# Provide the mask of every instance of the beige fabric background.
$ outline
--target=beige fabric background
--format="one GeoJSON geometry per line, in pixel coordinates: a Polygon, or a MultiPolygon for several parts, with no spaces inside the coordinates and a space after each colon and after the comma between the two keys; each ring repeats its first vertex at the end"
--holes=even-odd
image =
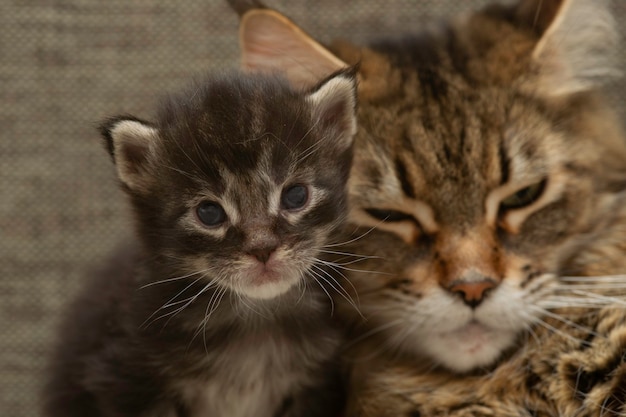
{"type": "MultiPolygon", "coordinates": [[[[39,391],[60,311],[79,287],[86,267],[100,261],[120,241],[130,234],[127,206],[114,180],[113,169],[94,127],[104,117],[119,113],[131,113],[149,120],[155,101],[162,93],[183,86],[190,77],[211,69],[233,68],[237,63],[237,18],[223,0],[194,0],[178,1],[156,0],[1,0],[0,5],[0,417],[39,416],[39,391]]],[[[267,4],[284,12],[317,38],[327,42],[338,37],[359,42],[369,39],[419,30],[427,22],[484,4],[484,0],[342,0],[266,0],[267,4]]],[[[611,87],[616,104],[623,106],[626,96],[626,83],[618,82],[611,87]]],[[[617,18],[626,18],[626,0],[613,0],[617,18]]],[[[618,52],[623,64],[625,48],[618,52]]]]}

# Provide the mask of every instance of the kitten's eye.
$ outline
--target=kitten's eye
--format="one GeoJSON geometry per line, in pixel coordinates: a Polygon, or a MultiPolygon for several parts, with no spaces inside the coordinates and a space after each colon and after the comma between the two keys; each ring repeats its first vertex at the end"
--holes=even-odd
{"type": "Polygon", "coordinates": [[[364,210],[371,216],[379,220],[386,222],[414,221],[415,221],[414,216],[400,211],[369,208],[364,210]]]}
{"type": "Polygon", "coordinates": [[[500,210],[508,210],[522,208],[530,205],[540,198],[545,188],[547,180],[545,179],[541,181],[518,191],[514,194],[501,201],[500,206],[500,210]]]}
{"type": "Polygon", "coordinates": [[[303,207],[307,203],[308,199],[308,190],[306,186],[302,185],[295,185],[290,187],[283,190],[281,197],[281,204],[282,208],[289,210],[295,210],[303,207]]]}
{"type": "Polygon", "coordinates": [[[200,203],[196,210],[197,216],[204,225],[209,226],[217,226],[223,223],[226,218],[226,214],[223,208],[218,204],[214,202],[207,201],[200,203]]]}

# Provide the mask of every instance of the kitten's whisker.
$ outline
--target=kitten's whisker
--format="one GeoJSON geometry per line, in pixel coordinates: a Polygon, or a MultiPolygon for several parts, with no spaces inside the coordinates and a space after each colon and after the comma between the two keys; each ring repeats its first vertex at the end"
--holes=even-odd
{"type": "Polygon", "coordinates": [[[383,221],[379,221],[376,225],[371,227],[360,235],[353,238],[347,241],[330,244],[327,244],[322,247],[327,248],[331,248],[335,247],[344,246],[355,242],[365,237],[375,230],[378,226],[379,225],[383,223],[383,221]]]}
{"type": "Polygon", "coordinates": [[[239,300],[243,305],[255,314],[265,319],[269,320],[270,318],[257,309],[254,308],[248,301],[244,295],[238,294],[239,300]]]}
{"type": "MultiPolygon", "coordinates": [[[[217,283],[213,280],[212,280],[200,290],[197,294],[190,298],[188,302],[181,307],[174,311],[174,312],[168,319],[164,325],[165,326],[168,324],[171,319],[190,305],[201,295],[206,291],[215,285],[217,283]]],[[[170,314],[172,313],[168,313],[168,315],[170,314]]]]}
{"type": "Polygon", "coordinates": [[[198,324],[197,328],[188,345],[188,349],[189,348],[197,336],[202,332],[204,332],[203,337],[203,341],[206,352],[207,347],[206,342],[206,324],[211,314],[213,313],[219,302],[213,307],[214,302],[219,299],[220,302],[227,288],[219,286],[217,290],[212,293],[210,298],[208,302],[207,301],[207,306],[203,320],[198,324]]]}
{"type": "Polygon", "coordinates": [[[328,297],[330,301],[331,305],[331,315],[334,315],[334,303],[333,299],[329,293],[326,289],[313,273],[315,271],[309,270],[308,272],[310,276],[321,288],[328,297]]]}
{"type": "Polygon", "coordinates": [[[332,265],[338,268],[348,271],[362,273],[367,273],[379,275],[393,275],[393,274],[381,271],[368,270],[364,270],[345,267],[343,264],[339,264],[332,262],[321,260],[317,260],[321,263],[325,265],[332,265]]]}
{"type": "MultiPolygon", "coordinates": [[[[327,263],[323,262],[318,259],[314,261],[319,262],[320,262],[326,265],[331,268],[331,269],[342,277],[352,288],[357,299],[357,302],[360,307],[360,302],[359,293],[355,286],[354,285],[342,272],[337,269],[333,263],[327,263]]],[[[343,288],[339,282],[338,285],[339,285],[343,288]]],[[[347,289],[346,291],[344,287],[344,292],[345,290],[347,294],[347,289]]]]}
{"type": "MultiPolygon", "coordinates": [[[[182,145],[176,140],[173,141],[178,148],[189,161],[195,166],[198,171],[198,172],[202,172],[202,170],[198,165],[194,159],[189,156],[182,145]]],[[[194,144],[199,155],[203,155],[203,154],[197,142],[195,141],[190,141],[194,144]]]]}
{"type": "Polygon", "coordinates": [[[161,280],[149,283],[138,288],[142,289],[161,284],[179,280],[191,277],[195,275],[205,273],[209,271],[209,269],[204,270],[190,273],[182,276],[171,278],[161,280]]]}
{"type": "Polygon", "coordinates": [[[306,282],[304,278],[304,274],[302,272],[300,275],[300,279],[299,279],[297,284],[300,289],[301,289],[301,293],[299,297],[296,301],[296,304],[299,304],[303,298],[305,294],[306,290],[306,282]]]}
{"type": "Polygon", "coordinates": [[[383,259],[382,257],[373,255],[362,255],[348,252],[336,251],[321,249],[320,248],[320,252],[332,254],[343,255],[347,257],[355,257],[361,259],[383,259]]]}
{"type": "Polygon", "coordinates": [[[359,308],[348,292],[344,289],[330,273],[319,266],[313,263],[312,268],[315,268],[318,272],[311,270],[310,272],[317,275],[321,279],[327,283],[353,307],[361,317],[364,317],[359,308]]]}
{"type": "Polygon", "coordinates": [[[402,319],[398,319],[385,323],[382,325],[375,327],[353,339],[344,345],[344,349],[347,349],[364,340],[386,330],[391,328],[405,323],[405,321],[402,317],[402,319]]]}
{"type": "Polygon", "coordinates": [[[193,175],[189,173],[178,168],[174,167],[158,162],[157,162],[159,166],[170,170],[178,173],[192,180],[197,183],[203,183],[203,180],[199,177],[193,175]]]}
{"type": "Polygon", "coordinates": [[[321,147],[321,144],[324,142],[321,140],[317,142],[316,142],[304,151],[299,155],[297,160],[295,163],[296,166],[306,159],[310,156],[317,152],[321,147]]]}
{"type": "MultiPolygon", "coordinates": [[[[154,312],[141,324],[142,329],[146,324],[149,321],[161,310],[167,305],[173,302],[173,301],[203,278],[203,275],[189,284],[166,302],[154,312]]],[[[150,322],[150,324],[158,320],[164,316],[160,316],[150,322]]],[[[172,313],[170,312],[168,315],[172,313]]]]}
{"type": "Polygon", "coordinates": [[[205,317],[203,320],[202,332],[203,334],[203,344],[206,352],[208,355],[208,349],[206,335],[206,326],[208,323],[210,318],[214,312],[218,307],[227,291],[227,287],[223,287],[220,292],[218,296],[212,304],[210,303],[207,306],[207,310],[205,310],[205,317]],[[211,305],[210,310],[208,309],[211,305]]]}

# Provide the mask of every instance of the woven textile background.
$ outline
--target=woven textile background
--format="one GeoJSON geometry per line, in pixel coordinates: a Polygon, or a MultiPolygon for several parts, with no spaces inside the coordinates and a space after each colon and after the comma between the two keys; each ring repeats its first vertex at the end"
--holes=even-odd
{"type": "MultiPolygon", "coordinates": [[[[155,101],[165,92],[184,85],[190,77],[211,69],[231,68],[237,65],[237,18],[223,0],[107,0],[1,0],[0,5],[0,417],[39,416],[39,391],[61,310],[79,287],[86,268],[98,262],[130,232],[128,208],[115,182],[113,167],[94,128],[98,121],[107,116],[127,112],[150,120],[155,101]]],[[[360,42],[383,35],[392,35],[419,30],[426,22],[485,4],[486,0],[381,0],[377,1],[295,0],[267,0],[267,4],[289,15],[317,39],[327,42],[337,37],[360,42]]],[[[611,89],[616,105],[623,107],[626,100],[626,82],[616,82],[611,89]]],[[[614,0],[615,13],[622,22],[626,17],[626,0],[614,0]]],[[[624,65],[626,48],[616,52],[624,65]]]]}

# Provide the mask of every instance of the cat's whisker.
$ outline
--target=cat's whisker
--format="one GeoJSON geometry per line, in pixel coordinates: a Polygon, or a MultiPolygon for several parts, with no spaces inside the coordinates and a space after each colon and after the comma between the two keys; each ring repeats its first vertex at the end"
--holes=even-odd
{"type": "Polygon", "coordinates": [[[539,346],[541,342],[541,341],[539,337],[535,331],[533,327],[532,322],[536,321],[536,317],[531,317],[529,321],[528,319],[528,324],[525,324],[525,331],[526,329],[528,335],[532,337],[539,346]]]}
{"type": "Polygon", "coordinates": [[[573,341],[577,343],[588,343],[583,340],[578,338],[547,323],[544,321],[540,320],[535,322],[535,324],[545,328],[549,331],[553,333],[557,334],[566,339],[572,340],[573,341]]]}
{"type": "MultiPolygon", "coordinates": [[[[591,329],[581,325],[566,318],[560,315],[553,313],[548,310],[533,306],[533,309],[536,309],[542,316],[549,317],[562,323],[572,328],[574,328],[598,338],[604,338],[604,336],[598,333],[591,329]]],[[[567,335],[571,339],[581,342],[585,343],[585,341],[574,336],[550,325],[542,319],[536,323],[543,325],[550,326],[553,331],[557,331],[562,335],[567,335]]]]}
{"type": "Polygon", "coordinates": [[[557,291],[564,291],[566,292],[572,290],[611,290],[626,289],[626,283],[607,283],[599,282],[595,284],[567,284],[559,286],[555,286],[554,289],[557,291]]]}
{"type": "Polygon", "coordinates": [[[615,304],[618,305],[626,305],[626,299],[622,298],[618,298],[600,294],[589,292],[574,291],[575,294],[587,297],[587,298],[597,300],[605,303],[605,305],[615,304]]]}
{"type": "Polygon", "coordinates": [[[592,276],[563,276],[559,277],[559,281],[570,282],[596,283],[613,282],[626,283],[626,275],[622,274],[616,275],[592,276]]]}

